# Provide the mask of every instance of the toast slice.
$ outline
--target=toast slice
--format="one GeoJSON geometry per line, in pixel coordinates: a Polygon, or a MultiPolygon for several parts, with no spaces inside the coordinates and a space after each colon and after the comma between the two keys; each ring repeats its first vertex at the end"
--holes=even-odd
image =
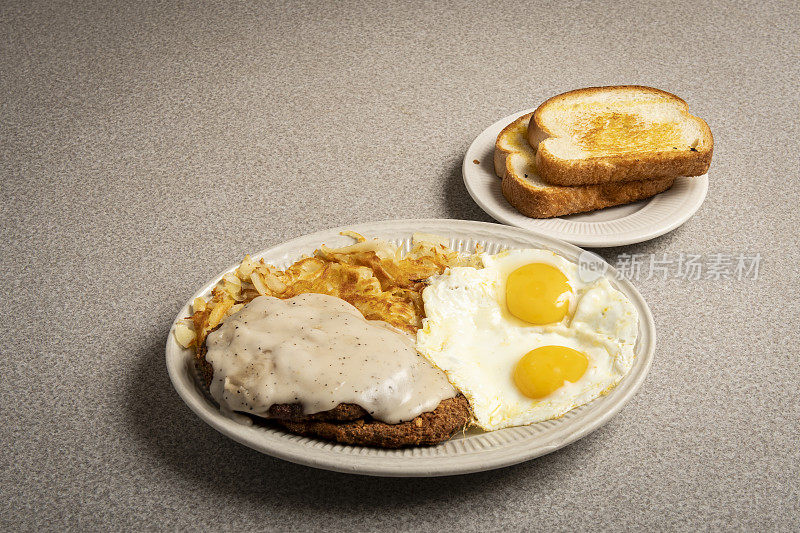
{"type": "Polygon", "coordinates": [[[536,152],[536,163],[539,174],[544,181],[556,185],[582,185],[701,175],[707,172],[712,158],[713,138],[708,125],[701,119],[690,114],[686,102],[674,95],[657,89],[640,86],[613,86],[587,88],[568,92],[549,99],[536,109],[528,127],[528,141],[536,152]]]}
{"type": "Polygon", "coordinates": [[[511,205],[521,213],[531,218],[548,218],[575,213],[584,212],[627,203],[650,197],[671,187],[673,183],[674,178],[664,178],[631,182],[581,186],[555,186],[544,182],[536,173],[535,153],[526,139],[529,121],[534,114],[530,113],[519,118],[503,129],[497,137],[494,155],[495,172],[502,180],[502,192],[511,205]]]}

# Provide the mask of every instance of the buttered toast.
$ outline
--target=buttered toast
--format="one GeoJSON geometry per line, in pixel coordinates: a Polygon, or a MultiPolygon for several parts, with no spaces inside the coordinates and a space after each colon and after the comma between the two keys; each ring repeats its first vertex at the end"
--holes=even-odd
{"type": "Polygon", "coordinates": [[[702,175],[708,171],[713,151],[713,137],[707,124],[701,119],[690,114],[686,102],[674,95],[654,88],[639,86],[589,87],[568,92],[549,99],[539,106],[530,119],[527,132],[528,142],[535,152],[535,165],[543,182],[555,185],[569,185],[608,184],[650,179],[702,175]]]}
{"type": "Polygon", "coordinates": [[[674,178],[663,178],[622,183],[610,183],[580,186],[561,186],[548,184],[537,175],[535,158],[536,154],[527,139],[528,125],[534,113],[529,113],[517,119],[501,131],[496,140],[494,159],[495,172],[502,180],[502,192],[511,205],[524,215],[534,218],[547,218],[599,209],[631,202],[650,197],[671,187],[673,183],[674,178]]]}

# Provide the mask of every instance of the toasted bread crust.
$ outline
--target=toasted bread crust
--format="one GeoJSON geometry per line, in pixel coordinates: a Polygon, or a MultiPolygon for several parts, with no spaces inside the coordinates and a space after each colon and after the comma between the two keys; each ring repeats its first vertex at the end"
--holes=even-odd
{"type": "Polygon", "coordinates": [[[516,129],[530,121],[532,114],[528,114],[519,118],[504,128],[498,136],[494,154],[495,173],[502,179],[502,192],[511,205],[524,215],[534,218],[548,218],[589,211],[632,202],[650,197],[671,187],[674,181],[673,177],[624,183],[616,183],[570,187],[560,186],[538,187],[532,184],[526,176],[520,176],[509,160],[509,156],[515,152],[502,146],[502,141],[513,134],[516,129]]]}
{"type": "Polygon", "coordinates": [[[558,157],[544,147],[536,150],[536,164],[538,173],[542,180],[552,184],[569,186],[593,184],[625,182],[658,178],[673,178],[681,176],[698,176],[707,172],[713,155],[713,135],[704,120],[689,114],[686,102],[673,94],[654,88],[642,86],[610,86],[606,87],[593,87],[567,92],[549,99],[539,106],[533,114],[528,127],[528,141],[534,148],[543,140],[555,136],[542,119],[543,112],[548,106],[556,104],[561,100],[617,90],[633,90],[649,92],[666,97],[680,106],[685,113],[686,120],[694,121],[702,132],[704,142],[695,148],[590,157],[575,159],[566,159],[558,157]]]}
{"type": "Polygon", "coordinates": [[[536,163],[542,179],[555,185],[574,186],[598,184],[615,184],[661,178],[674,178],[682,176],[699,176],[706,173],[710,165],[712,155],[711,150],[694,152],[689,151],[673,152],[661,152],[649,154],[639,154],[635,157],[627,156],[598,157],[579,160],[570,160],[560,159],[544,150],[537,152],[536,163]]]}
{"type": "Polygon", "coordinates": [[[625,204],[651,197],[670,188],[673,184],[675,178],[664,178],[652,180],[571,187],[554,187],[550,189],[534,188],[528,181],[514,173],[506,173],[502,181],[502,192],[511,205],[524,215],[534,218],[549,218],[589,211],[625,204]]]}

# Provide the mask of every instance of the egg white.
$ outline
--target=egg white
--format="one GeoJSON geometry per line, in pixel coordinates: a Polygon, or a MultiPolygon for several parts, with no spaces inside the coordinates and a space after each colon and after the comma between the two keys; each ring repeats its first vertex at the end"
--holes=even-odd
{"type": "Polygon", "coordinates": [[[632,366],[638,319],[634,306],[603,277],[587,285],[578,276],[577,265],[552,252],[544,250],[513,250],[492,256],[484,254],[481,259],[485,268],[456,267],[432,278],[422,295],[427,317],[417,335],[417,350],[447,374],[448,378],[469,400],[475,423],[486,431],[527,424],[559,417],[568,411],[590,401],[616,385],[632,366]],[[511,316],[505,307],[505,278],[516,268],[533,262],[543,262],[559,268],[568,279],[573,292],[567,317],[560,322],[543,326],[533,326],[511,316]],[[589,365],[584,375],[575,383],[567,383],[544,399],[529,399],[519,391],[513,380],[513,371],[520,358],[535,348],[549,345],[565,346],[585,353],[589,360],[589,365]]]}

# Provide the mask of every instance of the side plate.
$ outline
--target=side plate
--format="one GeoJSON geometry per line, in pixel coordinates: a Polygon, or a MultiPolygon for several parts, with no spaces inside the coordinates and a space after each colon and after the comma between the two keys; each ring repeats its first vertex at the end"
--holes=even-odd
{"type": "Polygon", "coordinates": [[[584,213],[548,219],[537,219],[524,216],[508,203],[501,191],[501,179],[495,174],[493,162],[494,149],[497,136],[502,129],[517,118],[535,110],[529,109],[501,119],[482,132],[473,142],[466,153],[462,167],[463,178],[467,189],[474,201],[488,214],[500,222],[537,232],[581,246],[592,247],[606,247],[626,245],[649,240],[673,230],[687,221],[702,205],[708,190],[708,175],[677,178],[672,188],[651,198],[630,204],[584,213]]]}

